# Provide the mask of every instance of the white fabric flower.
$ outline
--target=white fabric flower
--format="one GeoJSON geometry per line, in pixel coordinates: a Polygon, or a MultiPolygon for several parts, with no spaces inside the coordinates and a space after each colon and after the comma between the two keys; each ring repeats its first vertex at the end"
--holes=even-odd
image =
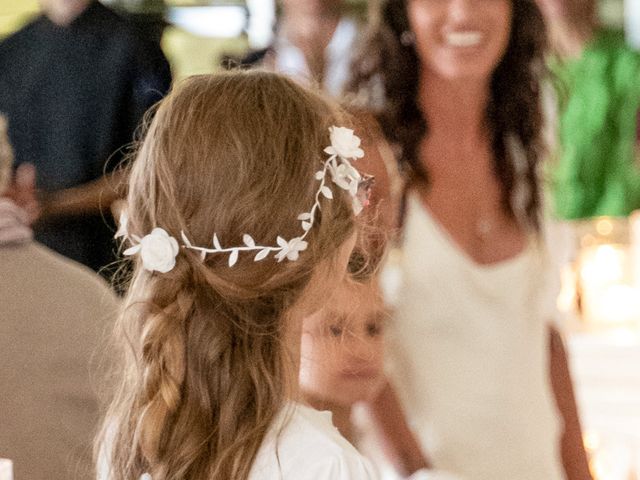
{"type": "Polygon", "coordinates": [[[166,273],[174,268],[176,261],[176,257],[179,251],[179,246],[175,238],[171,237],[163,228],[155,228],[151,233],[143,237],[138,245],[135,245],[124,252],[124,255],[133,255],[139,252],[141,257],[144,268],[149,271],[157,271],[161,273],[166,273]]]}
{"type": "Polygon", "coordinates": [[[353,196],[357,195],[358,184],[361,178],[360,173],[352,166],[346,163],[341,163],[338,165],[330,165],[329,170],[332,176],[333,182],[341,188],[348,191],[353,196]]]}
{"type": "Polygon", "coordinates": [[[344,158],[350,158],[355,159],[364,157],[364,152],[360,147],[361,139],[355,135],[353,130],[343,127],[333,126],[329,128],[330,134],[331,145],[323,150],[330,155],[337,155],[344,158]]]}
{"type": "Polygon", "coordinates": [[[277,237],[277,242],[281,249],[276,255],[275,258],[280,262],[285,258],[291,261],[296,261],[299,257],[299,252],[306,250],[309,242],[303,241],[301,237],[297,237],[293,239],[288,242],[281,237],[277,237]]]}

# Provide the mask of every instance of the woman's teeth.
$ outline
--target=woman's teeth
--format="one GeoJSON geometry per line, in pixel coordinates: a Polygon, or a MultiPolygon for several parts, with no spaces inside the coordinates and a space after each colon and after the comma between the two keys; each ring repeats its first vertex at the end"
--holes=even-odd
{"type": "Polygon", "coordinates": [[[451,32],[445,35],[445,39],[447,44],[454,47],[471,47],[479,45],[482,40],[483,36],[481,32],[451,32]]]}

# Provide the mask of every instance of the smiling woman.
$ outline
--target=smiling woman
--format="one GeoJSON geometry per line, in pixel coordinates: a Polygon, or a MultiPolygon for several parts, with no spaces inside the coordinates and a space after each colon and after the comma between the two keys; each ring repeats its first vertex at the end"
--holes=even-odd
{"type": "Polygon", "coordinates": [[[433,70],[444,78],[476,77],[489,75],[502,56],[509,41],[511,25],[512,5],[506,0],[493,0],[484,2],[476,15],[470,16],[465,13],[465,8],[463,2],[454,2],[452,7],[446,2],[427,1],[412,1],[407,6],[411,31],[422,40],[416,42],[417,52],[425,69],[433,70]]]}
{"type": "MultiPolygon", "coordinates": [[[[589,478],[563,350],[548,345],[562,345],[552,327],[554,298],[544,243],[540,230],[541,215],[538,172],[544,153],[541,83],[545,72],[546,31],[541,13],[533,0],[385,0],[355,65],[353,87],[357,99],[371,99],[387,140],[395,146],[405,183],[398,271],[402,284],[388,335],[391,381],[425,454],[434,466],[473,480],[582,480],[589,478]]],[[[401,409],[390,385],[371,404],[401,467],[410,473],[425,461],[399,456],[407,448],[396,413],[401,409]]]]}

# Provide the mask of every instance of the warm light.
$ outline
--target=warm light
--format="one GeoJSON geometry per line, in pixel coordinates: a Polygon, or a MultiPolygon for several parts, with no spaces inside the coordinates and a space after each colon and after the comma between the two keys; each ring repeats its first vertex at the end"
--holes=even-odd
{"type": "Polygon", "coordinates": [[[244,7],[231,5],[227,6],[192,6],[170,7],[167,14],[167,20],[171,23],[180,28],[195,35],[204,37],[233,38],[242,34],[247,27],[248,23],[247,12],[244,7]]]}
{"type": "Polygon", "coordinates": [[[13,465],[11,460],[5,459],[0,459],[0,480],[13,480],[13,465]]]}
{"type": "Polygon", "coordinates": [[[600,236],[609,236],[613,231],[613,224],[611,220],[607,219],[600,219],[596,224],[596,230],[600,236]]]}
{"type": "MultiPolygon", "coordinates": [[[[581,249],[579,280],[580,284],[581,302],[583,310],[583,317],[588,324],[600,325],[626,324],[640,320],[640,290],[633,283],[631,256],[630,249],[624,245],[616,245],[604,244],[581,249]]],[[[600,224],[604,223],[604,231],[608,228],[605,220],[600,220],[600,224]]]]}
{"type": "Polygon", "coordinates": [[[626,253],[620,248],[610,245],[595,246],[595,250],[585,254],[581,275],[583,282],[592,283],[598,283],[602,284],[621,281],[623,276],[623,267],[626,253]]]}
{"type": "Polygon", "coordinates": [[[596,432],[590,431],[584,433],[583,437],[583,441],[585,448],[588,452],[592,452],[598,449],[600,445],[600,437],[596,432]]]}

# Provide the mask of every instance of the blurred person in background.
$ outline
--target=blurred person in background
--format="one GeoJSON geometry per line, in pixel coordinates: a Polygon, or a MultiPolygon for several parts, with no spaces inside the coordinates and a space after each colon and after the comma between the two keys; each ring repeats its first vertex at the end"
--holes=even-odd
{"type": "Polygon", "coordinates": [[[280,12],[274,43],[267,49],[250,53],[241,63],[246,66],[261,64],[267,68],[286,74],[305,83],[315,83],[328,93],[337,98],[343,94],[350,72],[353,48],[360,28],[356,20],[344,14],[344,0],[280,0],[280,12]]]}
{"type": "Polygon", "coordinates": [[[602,215],[623,216],[640,207],[640,150],[638,121],[640,110],[640,54],[625,42],[625,33],[600,26],[597,19],[595,0],[537,0],[548,24],[554,55],[550,65],[556,75],[557,97],[559,108],[557,162],[551,165],[552,185],[556,214],[562,219],[579,219],[602,215]]]}
{"type": "Polygon", "coordinates": [[[93,356],[116,314],[117,302],[112,292],[99,276],[90,270],[55,253],[33,241],[33,235],[28,223],[28,214],[5,195],[12,172],[12,153],[7,140],[4,120],[0,118],[0,392],[0,456],[13,460],[16,479],[59,480],[86,479],[94,476],[92,465],[92,439],[97,429],[99,411],[96,393],[92,387],[94,376],[90,373],[93,356]]]}
{"type": "Polygon", "coordinates": [[[382,432],[387,451],[402,450],[407,437],[397,412],[404,410],[425,457],[391,455],[394,462],[408,474],[429,464],[471,480],[581,480],[590,479],[563,341],[554,325],[556,292],[541,230],[541,204],[538,171],[545,154],[541,85],[545,71],[546,33],[541,13],[532,0],[384,0],[354,64],[353,89],[357,99],[367,99],[375,106],[384,134],[396,152],[404,178],[399,253],[395,274],[399,278],[394,315],[387,331],[390,382],[371,403],[371,410],[382,432]],[[362,91],[380,88],[382,99],[362,91]]]}
{"type": "MultiPolygon", "coordinates": [[[[374,430],[363,404],[376,396],[385,383],[384,362],[384,332],[388,316],[377,278],[377,270],[356,247],[349,263],[350,272],[325,307],[304,319],[302,329],[300,376],[300,387],[305,402],[317,410],[331,414],[333,423],[342,435],[378,468],[381,478],[388,480],[399,478],[384,457],[376,441],[374,430]]],[[[442,472],[428,472],[424,470],[411,477],[412,479],[445,480],[454,478],[442,472]]],[[[407,430],[408,438],[406,444],[414,452],[404,452],[403,455],[420,454],[420,449],[415,438],[407,430]]]]}
{"type": "Polygon", "coordinates": [[[17,180],[10,193],[17,199],[31,197],[28,209],[37,240],[56,251],[97,270],[113,261],[114,242],[109,207],[116,197],[117,178],[110,179],[105,173],[111,172],[122,158],[122,148],[130,143],[145,111],[167,91],[171,82],[169,66],[157,43],[142,39],[128,22],[95,0],[41,0],[43,15],[0,43],[0,111],[8,117],[9,136],[14,147],[17,167],[17,180]]]}

